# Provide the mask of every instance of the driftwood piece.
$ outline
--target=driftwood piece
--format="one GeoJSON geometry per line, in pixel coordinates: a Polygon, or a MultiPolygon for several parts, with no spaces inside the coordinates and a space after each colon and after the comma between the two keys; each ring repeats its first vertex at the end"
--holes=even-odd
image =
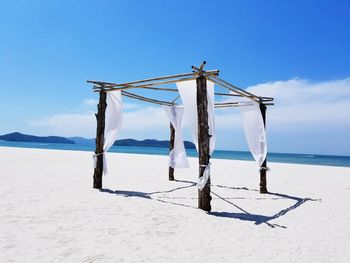
{"type": "MultiPolygon", "coordinates": [[[[144,79],[130,82],[120,83],[107,82],[103,81],[89,80],[87,82],[103,86],[107,86],[106,85],[115,87],[120,86],[124,86],[129,85],[142,83],[155,81],[178,78],[192,76],[194,77],[198,75],[197,73],[193,72],[191,73],[187,73],[171,75],[153,78],[144,79]]],[[[219,74],[219,70],[209,70],[204,72],[206,73],[204,74],[211,75],[217,75],[219,74]]]]}
{"type": "Polygon", "coordinates": [[[219,85],[223,86],[220,83],[220,82],[234,89],[237,93],[237,91],[241,92],[247,96],[247,97],[251,97],[257,99],[259,99],[259,97],[254,94],[251,93],[246,90],[240,88],[216,76],[212,76],[212,77],[214,80],[219,82],[218,85],[219,85]]]}
{"type": "MultiPolygon", "coordinates": [[[[267,169],[267,156],[264,161],[260,170],[260,193],[268,193],[267,186],[267,181],[266,177],[267,169]]],[[[265,105],[262,103],[260,103],[260,109],[262,116],[265,128],[266,130],[266,105],[265,105]]]]}
{"type": "Polygon", "coordinates": [[[135,99],[152,103],[160,105],[166,105],[170,106],[174,104],[173,103],[165,101],[149,98],[142,96],[129,92],[125,91],[121,91],[122,95],[131,98],[135,99]]]}
{"type": "MultiPolygon", "coordinates": [[[[209,152],[209,144],[210,140],[208,120],[208,111],[207,90],[206,79],[204,76],[200,76],[196,79],[197,87],[197,102],[198,124],[198,141],[199,163],[199,177],[203,176],[204,171],[206,165],[208,165],[210,157],[209,152]]],[[[211,207],[210,203],[212,199],[210,195],[210,175],[208,180],[202,191],[198,190],[198,207],[204,210],[209,212],[211,211],[211,207]]]]}
{"type": "MultiPolygon", "coordinates": [[[[174,148],[175,132],[175,130],[172,124],[170,122],[170,137],[169,152],[174,148]]],[[[174,167],[173,169],[170,165],[169,168],[169,180],[172,181],[174,180],[174,167]]]]}
{"type": "Polygon", "coordinates": [[[207,77],[207,79],[222,87],[227,89],[231,91],[244,97],[246,97],[254,101],[258,102],[259,100],[259,98],[258,97],[254,95],[254,96],[249,95],[243,92],[239,89],[236,89],[226,84],[224,84],[218,81],[218,79],[209,77],[207,77]]]}
{"type": "Polygon", "coordinates": [[[97,107],[98,111],[96,115],[97,124],[96,139],[96,148],[95,152],[97,160],[96,163],[96,168],[94,169],[93,182],[93,188],[101,189],[102,187],[103,165],[103,150],[104,140],[105,118],[105,113],[107,105],[106,100],[106,92],[102,91],[100,91],[99,95],[100,93],[99,103],[97,107]]]}

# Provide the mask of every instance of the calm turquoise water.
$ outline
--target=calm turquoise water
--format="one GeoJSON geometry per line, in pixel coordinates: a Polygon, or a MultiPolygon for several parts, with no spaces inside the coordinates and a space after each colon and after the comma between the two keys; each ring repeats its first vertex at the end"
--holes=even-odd
{"type": "MultiPolygon", "coordinates": [[[[337,166],[350,167],[350,156],[340,156],[322,155],[300,154],[272,153],[268,153],[268,162],[290,163],[299,164],[324,165],[331,166],[337,166]]],[[[94,152],[94,147],[90,146],[71,144],[54,144],[19,142],[14,142],[0,141],[0,147],[4,146],[7,147],[35,148],[44,149],[69,150],[86,151],[94,152]]],[[[142,147],[120,146],[116,147],[114,145],[110,150],[110,152],[158,155],[168,155],[168,148],[150,147],[142,147]]],[[[246,160],[253,160],[252,156],[249,152],[237,151],[230,151],[216,150],[212,157],[219,159],[246,160]]],[[[196,150],[190,148],[187,152],[188,156],[193,157],[197,156],[196,150]]]]}

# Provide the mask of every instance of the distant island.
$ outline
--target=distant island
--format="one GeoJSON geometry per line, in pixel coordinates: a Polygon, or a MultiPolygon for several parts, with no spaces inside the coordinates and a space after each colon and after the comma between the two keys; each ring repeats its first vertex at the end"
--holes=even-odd
{"type": "MultiPolygon", "coordinates": [[[[123,139],[121,140],[117,140],[114,144],[114,146],[129,146],[148,147],[161,147],[165,148],[169,147],[170,141],[168,140],[160,140],[162,141],[152,139],[140,140],[142,141],[131,139],[123,139]]],[[[190,149],[195,149],[195,145],[191,142],[187,141],[184,141],[185,148],[190,149]]]]}
{"type": "Polygon", "coordinates": [[[54,143],[71,144],[75,144],[75,142],[66,138],[57,136],[49,136],[45,137],[30,135],[24,134],[17,132],[13,132],[15,133],[12,133],[0,136],[0,140],[9,141],[28,142],[47,143],[54,143]]]}
{"type": "MultiPolygon", "coordinates": [[[[119,139],[121,140],[117,140],[114,144],[114,146],[127,146],[148,147],[157,147],[168,148],[171,141],[167,140],[163,140],[147,139],[143,140],[127,139],[119,139]]],[[[67,139],[74,141],[77,145],[83,145],[88,146],[95,145],[95,139],[88,139],[81,137],[68,137],[67,139]]],[[[185,148],[188,149],[195,149],[195,145],[191,142],[187,141],[184,141],[185,148]]]]}
{"type": "MultiPolygon", "coordinates": [[[[95,139],[88,139],[81,137],[68,137],[68,138],[56,136],[49,136],[45,137],[32,135],[23,134],[18,132],[8,134],[0,135],[0,140],[7,141],[27,142],[46,143],[51,143],[72,144],[90,146],[95,146],[95,139]]],[[[126,146],[149,147],[156,147],[169,148],[170,140],[161,140],[147,139],[143,140],[127,139],[117,140],[114,144],[114,146],[126,146]]],[[[195,149],[195,145],[191,142],[188,141],[184,141],[185,149],[195,149]]]]}

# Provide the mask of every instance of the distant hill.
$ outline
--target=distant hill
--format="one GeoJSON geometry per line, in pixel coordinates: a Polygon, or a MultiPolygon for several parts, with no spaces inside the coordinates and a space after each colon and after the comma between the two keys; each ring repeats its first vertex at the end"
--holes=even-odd
{"type": "MultiPolygon", "coordinates": [[[[53,136],[43,137],[23,134],[18,132],[12,133],[0,136],[0,140],[9,141],[31,142],[46,143],[55,143],[72,144],[88,146],[95,146],[95,139],[88,139],[81,137],[70,137],[66,138],[57,136],[53,136]]],[[[158,147],[169,148],[169,140],[162,140],[148,139],[144,140],[126,139],[117,140],[114,144],[116,146],[127,146],[150,147],[158,147]]],[[[195,145],[191,142],[187,141],[184,141],[185,149],[195,149],[195,145]]]]}
{"type": "Polygon", "coordinates": [[[95,139],[88,139],[81,137],[67,137],[67,139],[68,139],[75,142],[75,144],[79,145],[83,145],[88,146],[95,145],[95,139]]]}
{"type": "MultiPolygon", "coordinates": [[[[132,139],[121,139],[123,140],[119,140],[114,143],[115,146],[129,146],[148,147],[161,147],[165,148],[169,147],[169,140],[160,140],[162,141],[152,139],[148,139],[140,141],[132,139]]],[[[187,141],[184,141],[185,148],[190,149],[195,149],[195,145],[191,142],[187,141]]]]}
{"type": "MultiPolygon", "coordinates": [[[[138,141],[140,140],[130,139],[120,139],[122,140],[117,140],[114,144],[114,146],[128,146],[149,147],[159,147],[168,148],[169,146],[169,140],[159,140],[149,139],[138,141]]],[[[88,139],[80,137],[68,137],[67,139],[74,141],[77,145],[88,145],[90,146],[95,145],[95,139],[88,139]]],[[[195,149],[195,145],[189,141],[185,141],[184,144],[185,144],[185,148],[190,149],[195,149]]]]}
{"type": "Polygon", "coordinates": [[[71,144],[75,144],[75,142],[66,138],[57,136],[53,136],[43,137],[31,135],[23,134],[18,132],[14,132],[14,133],[7,134],[0,136],[0,140],[9,141],[31,142],[46,143],[54,143],[71,144]]]}

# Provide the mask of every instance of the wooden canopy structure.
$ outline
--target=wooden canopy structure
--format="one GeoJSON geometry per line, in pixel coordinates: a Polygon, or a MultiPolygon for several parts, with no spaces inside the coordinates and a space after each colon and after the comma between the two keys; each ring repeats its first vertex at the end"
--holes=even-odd
{"type": "MultiPolygon", "coordinates": [[[[266,127],[266,107],[273,105],[273,98],[258,96],[236,86],[224,80],[219,78],[219,70],[204,70],[205,61],[198,67],[192,66],[192,72],[146,79],[123,83],[117,83],[92,80],[86,81],[93,84],[93,91],[99,93],[99,98],[98,111],[96,115],[97,122],[96,143],[96,167],[94,168],[93,183],[93,188],[102,189],[103,159],[104,129],[105,127],[105,113],[107,105],[106,100],[106,93],[111,91],[120,90],[122,95],[129,98],[144,101],[152,104],[169,106],[178,105],[179,94],[177,89],[165,86],[165,85],[190,80],[196,80],[197,90],[198,137],[199,169],[199,177],[203,176],[205,166],[209,164],[210,157],[209,152],[209,142],[210,138],[208,121],[207,80],[209,80],[228,91],[225,93],[214,92],[216,96],[236,98],[245,98],[259,103],[260,109],[265,127],[266,127]],[[139,95],[130,91],[141,90],[139,89],[164,91],[170,93],[174,93],[174,98],[170,101],[160,100],[139,95]]],[[[203,190],[198,190],[198,207],[207,211],[211,211],[210,180],[210,176],[203,190]]],[[[265,158],[260,170],[260,193],[267,193],[266,179],[267,161],[265,158]]],[[[232,100],[227,102],[216,102],[214,108],[223,108],[239,106],[239,101],[232,100]]],[[[175,131],[174,128],[170,123],[170,152],[174,146],[175,131]]],[[[169,180],[174,180],[174,169],[169,166],[169,180]]]]}

